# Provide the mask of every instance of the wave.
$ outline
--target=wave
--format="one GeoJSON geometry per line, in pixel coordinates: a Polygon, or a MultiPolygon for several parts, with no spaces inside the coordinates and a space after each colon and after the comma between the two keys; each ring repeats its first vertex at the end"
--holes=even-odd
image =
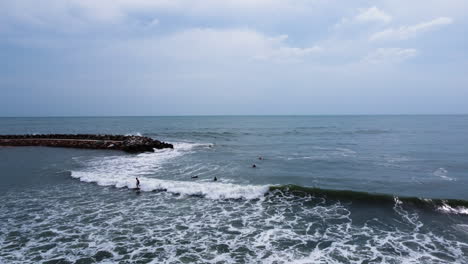
{"type": "Polygon", "coordinates": [[[206,131],[202,130],[194,131],[172,131],[144,134],[147,136],[160,138],[158,137],[197,139],[218,139],[231,140],[236,137],[255,134],[257,135],[270,136],[299,136],[322,135],[375,135],[391,133],[394,131],[382,129],[362,129],[342,130],[331,127],[321,126],[315,127],[299,127],[288,130],[282,130],[281,128],[272,130],[263,130],[259,128],[255,131],[238,130],[226,131],[206,131]]]}
{"type": "Polygon", "coordinates": [[[393,132],[391,130],[377,129],[357,129],[355,130],[337,130],[323,131],[322,134],[344,135],[375,135],[391,133],[393,132]]]}
{"type": "Polygon", "coordinates": [[[374,129],[359,129],[361,130],[356,130],[351,132],[351,133],[356,134],[382,134],[391,133],[391,131],[390,130],[374,129]]]}
{"type": "MultiPolygon", "coordinates": [[[[425,199],[417,197],[399,197],[387,194],[374,193],[346,190],[341,190],[325,189],[295,185],[245,185],[217,182],[200,182],[184,181],[166,180],[144,177],[139,177],[141,183],[140,190],[144,192],[157,191],[163,191],[174,194],[193,196],[198,196],[210,199],[244,199],[248,200],[263,199],[268,195],[274,195],[279,192],[283,194],[295,196],[304,196],[309,195],[319,198],[325,198],[329,200],[347,201],[371,204],[378,204],[379,206],[392,205],[399,203],[421,208],[434,209],[440,212],[454,214],[468,215],[468,201],[456,199],[425,199]]],[[[135,179],[132,177],[115,175],[112,177],[103,177],[98,173],[72,171],[71,177],[79,179],[84,182],[92,182],[102,186],[113,186],[119,188],[135,189],[135,179]]]]}
{"type": "Polygon", "coordinates": [[[85,182],[91,182],[103,186],[113,186],[119,188],[135,188],[135,177],[138,177],[141,183],[141,191],[165,191],[176,194],[201,196],[213,199],[255,199],[263,197],[268,190],[269,186],[242,185],[219,182],[200,182],[186,181],[166,180],[148,177],[147,175],[152,174],[161,168],[164,163],[174,158],[190,153],[199,148],[212,148],[212,144],[178,142],[180,143],[174,143],[174,149],[166,149],[158,150],[154,153],[144,153],[137,155],[112,156],[85,161],[85,169],[71,171],[71,176],[85,182]]]}
{"type": "Polygon", "coordinates": [[[172,132],[151,133],[147,135],[150,136],[159,137],[184,138],[197,139],[204,138],[219,139],[217,138],[229,139],[231,138],[240,135],[237,133],[225,131],[224,132],[204,131],[189,131],[185,132],[177,131],[170,131],[172,132]]]}
{"type": "Polygon", "coordinates": [[[397,197],[392,195],[346,190],[337,190],[308,187],[296,185],[246,185],[227,182],[223,179],[217,182],[203,180],[195,181],[183,181],[162,179],[149,177],[159,170],[164,163],[174,158],[205,148],[212,148],[212,144],[180,142],[174,144],[174,149],[168,149],[158,150],[154,153],[144,153],[136,155],[122,155],[98,158],[86,161],[83,169],[71,171],[71,176],[85,182],[91,182],[103,186],[113,186],[119,188],[135,188],[135,177],[139,177],[141,184],[141,191],[164,191],[175,194],[205,197],[211,199],[263,199],[268,195],[273,195],[279,193],[295,196],[310,195],[316,197],[321,197],[331,200],[347,201],[365,203],[372,203],[380,205],[394,205],[396,201],[418,207],[435,209],[440,212],[446,213],[468,215],[468,201],[453,199],[425,199],[417,197],[397,197]]]}
{"type": "Polygon", "coordinates": [[[421,208],[430,208],[442,212],[468,215],[468,200],[454,199],[428,199],[417,197],[397,196],[386,194],[364,192],[358,191],[344,190],[324,189],[313,187],[307,187],[296,185],[277,185],[275,186],[270,186],[269,191],[272,192],[279,191],[283,193],[287,193],[300,196],[309,195],[335,200],[371,203],[382,205],[392,205],[398,202],[421,208]]]}
{"type": "Polygon", "coordinates": [[[433,175],[441,178],[445,180],[452,181],[456,180],[455,179],[448,176],[448,170],[447,170],[444,168],[439,168],[433,172],[433,175]]]}
{"type": "MultiPolygon", "coordinates": [[[[211,199],[245,199],[250,200],[262,198],[268,190],[270,186],[243,185],[213,182],[201,182],[179,181],[155,179],[153,178],[140,177],[139,179],[141,183],[140,188],[141,191],[164,191],[175,194],[194,196],[200,196],[211,199]]],[[[113,186],[119,188],[125,187],[131,189],[135,188],[135,178],[123,177],[102,178],[98,175],[82,172],[72,172],[72,177],[77,178],[85,182],[93,182],[103,186],[113,186]]]]}

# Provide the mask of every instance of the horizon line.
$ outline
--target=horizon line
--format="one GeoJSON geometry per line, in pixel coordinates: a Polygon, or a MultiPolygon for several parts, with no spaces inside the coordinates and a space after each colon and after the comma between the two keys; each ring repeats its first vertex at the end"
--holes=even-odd
{"type": "Polygon", "coordinates": [[[468,115],[468,113],[458,113],[442,114],[437,114],[260,114],[262,115],[256,114],[216,114],[206,115],[202,114],[198,115],[59,115],[37,116],[0,116],[0,118],[105,118],[128,117],[286,117],[290,117],[323,116],[459,116],[468,115]]]}

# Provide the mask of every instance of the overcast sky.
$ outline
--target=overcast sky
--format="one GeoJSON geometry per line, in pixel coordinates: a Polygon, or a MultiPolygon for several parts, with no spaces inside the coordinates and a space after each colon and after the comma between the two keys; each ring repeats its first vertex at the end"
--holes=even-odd
{"type": "Polygon", "coordinates": [[[435,114],[468,113],[468,0],[379,0],[375,1],[297,0],[1,0],[0,5],[0,116],[138,115],[301,114],[435,114]]]}

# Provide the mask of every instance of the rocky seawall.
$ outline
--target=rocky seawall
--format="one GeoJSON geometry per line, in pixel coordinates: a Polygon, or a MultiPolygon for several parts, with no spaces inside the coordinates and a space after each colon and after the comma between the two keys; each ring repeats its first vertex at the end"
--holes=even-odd
{"type": "Polygon", "coordinates": [[[95,149],[103,149],[120,150],[132,153],[149,152],[154,152],[154,149],[173,148],[173,145],[168,143],[162,142],[148,137],[138,136],[110,135],[84,134],[43,134],[39,135],[0,135],[0,146],[36,146],[59,147],[95,149]]]}

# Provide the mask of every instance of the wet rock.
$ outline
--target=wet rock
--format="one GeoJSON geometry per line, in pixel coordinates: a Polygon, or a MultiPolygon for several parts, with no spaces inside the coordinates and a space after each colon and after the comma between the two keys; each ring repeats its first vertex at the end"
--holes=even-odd
{"type": "Polygon", "coordinates": [[[96,149],[108,149],[121,150],[133,153],[137,153],[150,151],[151,153],[154,149],[173,148],[173,145],[168,143],[162,142],[148,137],[138,136],[108,135],[73,134],[48,134],[46,135],[0,135],[0,146],[37,146],[60,147],[96,149]]]}

